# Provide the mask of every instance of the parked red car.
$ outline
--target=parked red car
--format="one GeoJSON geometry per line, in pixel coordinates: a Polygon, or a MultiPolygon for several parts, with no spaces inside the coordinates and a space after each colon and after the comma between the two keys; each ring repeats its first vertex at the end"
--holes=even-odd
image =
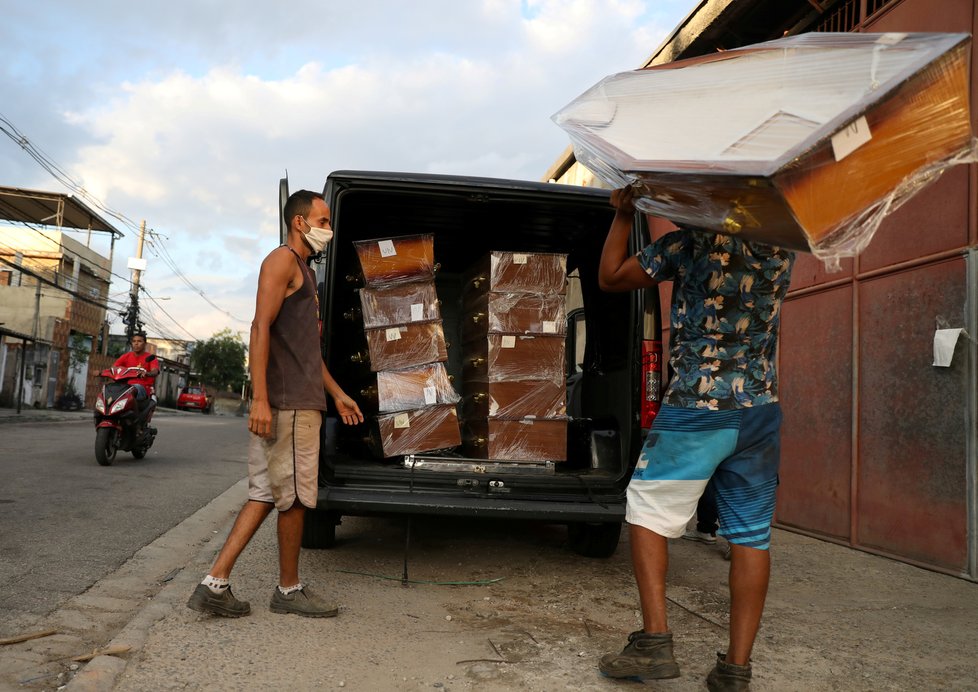
{"type": "Polygon", "coordinates": [[[176,405],[178,410],[199,410],[206,414],[211,413],[213,408],[213,396],[209,394],[203,385],[194,385],[184,388],[178,397],[176,405]]]}

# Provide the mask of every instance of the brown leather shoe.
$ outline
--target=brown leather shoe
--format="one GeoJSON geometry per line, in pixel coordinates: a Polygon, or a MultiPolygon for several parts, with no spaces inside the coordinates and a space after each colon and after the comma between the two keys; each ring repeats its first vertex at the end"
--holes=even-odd
{"type": "Polygon", "coordinates": [[[673,655],[672,633],[649,634],[639,630],[629,635],[627,644],[620,654],[607,654],[599,660],[599,669],[604,675],[614,678],[630,678],[642,680],[678,678],[681,673],[673,655]]]}
{"type": "Polygon", "coordinates": [[[707,685],[710,692],[749,692],[752,673],[750,664],[743,666],[727,663],[725,659],[725,654],[717,652],[717,665],[712,669],[707,678],[707,685]]]}

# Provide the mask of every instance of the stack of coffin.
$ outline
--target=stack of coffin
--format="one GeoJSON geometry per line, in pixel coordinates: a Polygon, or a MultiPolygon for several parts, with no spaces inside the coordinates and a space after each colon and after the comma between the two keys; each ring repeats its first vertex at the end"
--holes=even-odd
{"type": "Polygon", "coordinates": [[[566,255],[545,253],[520,253],[492,251],[468,276],[464,286],[461,335],[463,343],[463,411],[466,453],[474,457],[517,462],[561,461],[566,459],[567,435],[565,361],[565,315],[566,255]]]}
{"type": "Polygon", "coordinates": [[[456,405],[459,400],[446,372],[447,350],[434,280],[433,238],[430,234],[354,242],[361,265],[365,285],[360,291],[361,311],[367,346],[366,356],[372,373],[371,383],[361,391],[366,408],[373,413],[372,442],[379,456],[390,457],[457,446],[462,443],[456,405]]]}

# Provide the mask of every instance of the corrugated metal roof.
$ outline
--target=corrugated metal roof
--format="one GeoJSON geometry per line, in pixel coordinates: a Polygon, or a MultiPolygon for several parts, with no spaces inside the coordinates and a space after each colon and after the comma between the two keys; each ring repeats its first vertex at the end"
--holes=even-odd
{"type": "Polygon", "coordinates": [[[111,233],[119,237],[125,236],[101,216],[73,195],[11,187],[0,187],[0,220],[47,225],[52,226],[111,233]]]}

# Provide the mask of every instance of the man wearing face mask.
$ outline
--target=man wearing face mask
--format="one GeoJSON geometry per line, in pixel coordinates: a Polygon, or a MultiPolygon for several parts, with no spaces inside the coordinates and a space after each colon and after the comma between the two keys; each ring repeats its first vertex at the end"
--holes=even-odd
{"type": "Polygon", "coordinates": [[[253,395],[248,427],[252,434],[249,451],[249,496],[209,574],[196,588],[187,604],[193,610],[234,618],[250,613],[250,604],[233,596],[228,583],[233,564],[273,508],[278,509],[279,581],[271,596],[270,611],[318,618],[336,616],[338,607],[313,594],[298,578],[298,563],[305,508],[315,508],[317,498],[320,428],[328,392],[343,423],[353,425],[364,421],[357,404],[346,395],[329,373],[321,357],[318,299],[314,277],[307,263],[310,256],[323,250],[331,238],[330,211],[321,194],[303,190],[292,194],[284,207],[284,219],[289,229],[286,244],[271,252],[263,261],[259,276],[255,316],[251,327],[249,356],[253,395]]]}

